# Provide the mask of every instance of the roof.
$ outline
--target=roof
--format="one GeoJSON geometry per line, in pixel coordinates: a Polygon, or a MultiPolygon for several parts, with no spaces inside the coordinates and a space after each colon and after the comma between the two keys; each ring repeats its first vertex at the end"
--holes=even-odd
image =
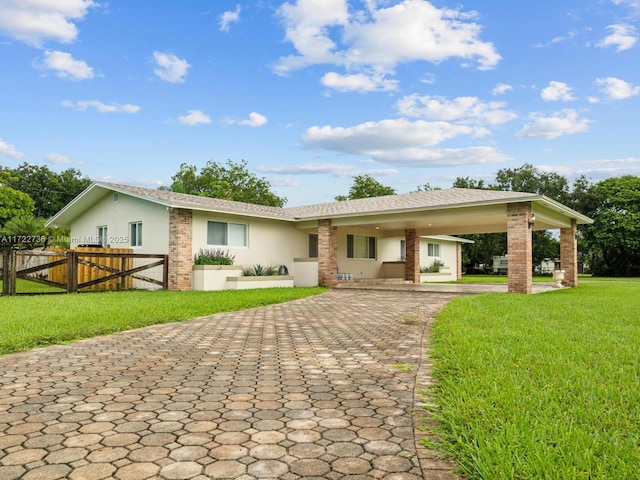
{"type": "Polygon", "coordinates": [[[174,192],[105,182],[95,182],[49,220],[46,225],[68,226],[91,205],[109,192],[116,192],[129,195],[171,208],[180,208],[293,222],[324,219],[358,217],[429,211],[457,208],[487,206],[523,202],[537,202],[565,216],[576,219],[578,223],[591,223],[591,219],[543,195],[517,192],[454,188],[333,202],[304,206],[283,208],[266,206],[174,192]]]}

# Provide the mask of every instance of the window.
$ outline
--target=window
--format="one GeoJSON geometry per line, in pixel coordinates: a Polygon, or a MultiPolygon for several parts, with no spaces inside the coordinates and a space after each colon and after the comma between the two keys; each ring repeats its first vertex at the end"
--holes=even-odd
{"type": "Polygon", "coordinates": [[[311,258],[318,258],[318,234],[309,234],[309,244],[308,257],[311,258]]]}
{"type": "Polygon", "coordinates": [[[440,255],[440,244],[434,243],[428,243],[428,256],[431,257],[439,257],[440,255]]]}
{"type": "Polygon", "coordinates": [[[134,247],[138,247],[142,246],[142,222],[134,222],[129,224],[130,226],[130,246],[134,247]]]}
{"type": "Polygon", "coordinates": [[[406,240],[400,240],[400,256],[401,260],[406,260],[406,240]]]}
{"type": "Polygon", "coordinates": [[[242,224],[223,222],[209,221],[207,227],[207,244],[210,245],[245,247],[247,246],[247,224],[242,224]]]}
{"type": "Polygon", "coordinates": [[[376,238],[362,235],[347,235],[347,258],[366,259],[376,259],[376,238]]]}
{"type": "Polygon", "coordinates": [[[98,226],[97,229],[97,238],[98,242],[96,242],[103,246],[102,247],[106,248],[108,247],[107,238],[107,226],[98,226]]]}

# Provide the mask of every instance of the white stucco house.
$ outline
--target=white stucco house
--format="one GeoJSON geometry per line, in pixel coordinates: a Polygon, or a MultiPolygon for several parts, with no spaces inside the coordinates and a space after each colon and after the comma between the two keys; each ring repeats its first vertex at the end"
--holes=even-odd
{"type": "MultiPolygon", "coordinates": [[[[271,207],[96,181],[48,221],[47,225],[70,228],[72,247],[85,244],[98,244],[114,248],[131,248],[138,253],[169,254],[169,288],[181,290],[194,289],[193,255],[203,248],[223,248],[236,257],[234,262],[245,267],[257,264],[286,267],[294,285],[336,285],[339,278],[366,279],[399,277],[415,283],[421,282],[420,267],[430,267],[436,259],[445,265],[440,270],[456,280],[461,274],[461,245],[465,240],[453,235],[507,231],[513,260],[509,271],[510,291],[528,293],[531,289],[531,228],[560,228],[564,267],[569,273],[577,262],[576,227],[577,223],[590,223],[590,219],[542,195],[515,192],[463,189],[438,190],[286,208],[271,207]]],[[[577,274],[567,275],[567,284],[576,285],[577,274]]]]}

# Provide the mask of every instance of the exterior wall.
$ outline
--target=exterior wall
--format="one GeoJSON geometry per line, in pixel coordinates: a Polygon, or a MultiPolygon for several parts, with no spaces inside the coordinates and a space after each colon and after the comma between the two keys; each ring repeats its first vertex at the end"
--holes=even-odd
{"type": "Polygon", "coordinates": [[[562,228],[560,231],[560,255],[561,269],[565,271],[563,285],[569,287],[576,287],[578,283],[578,270],[577,247],[577,225],[575,220],[572,220],[572,226],[568,228],[562,228]]]}
{"type": "Polygon", "coordinates": [[[219,248],[235,256],[234,264],[242,266],[246,268],[257,264],[276,267],[284,264],[288,269],[290,275],[294,275],[294,258],[308,256],[308,238],[307,234],[297,229],[289,223],[254,218],[195,211],[193,215],[193,231],[192,246],[194,256],[200,249],[213,248],[219,248]],[[248,225],[248,239],[246,247],[240,247],[213,245],[207,245],[207,221],[242,223],[248,225]]]}
{"type": "Polygon", "coordinates": [[[508,262],[508,291],[511,293],[524,293],[528,294],[532,293],[532,233],[529,225],[529,221],[531,214],[531,207],[530,203],[516,203],[507,205],[507,249],[509,261],[508,262]]]}
{"type": "Polygon", "coordinates": [[[379,276],[382,262],[380,255],[380,243],[381,245],[380,231],[373,228],[342,227],[337,229],[337,260],[338,272],[343,273],[351,274],[353,279],[376,278],[379,276]],[[359,259],[347,258],[347,235],[360,235],[376,237],[376,259],[359,259]]]}
{"type": "Polygon", "coordinates": [[[107,239],[110,248],[133,248],[135,253],[167,254],[169,250],[169,239],[168,235],[169,219],[169,212],[163,206],[119,193],[115,202],[111,192],[81,215],[71,224],[71,249],[81,244],[98,244],[97,231],[97,226],[107,226],[107,239]],[[142,221],[142,247],[130,247],[130,223],[142,221]]]}
{"type": "Polygon", "coordinates": [[[295,286],[306,287],[318,285],[318,258],[294,258],[294,268],[293,273],[295,286]]]}

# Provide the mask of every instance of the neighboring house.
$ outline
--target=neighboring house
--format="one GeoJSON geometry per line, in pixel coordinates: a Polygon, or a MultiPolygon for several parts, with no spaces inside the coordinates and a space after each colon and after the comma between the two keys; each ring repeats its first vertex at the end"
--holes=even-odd
{"type": "Polygon", "coordinates": [[[95,243],[114,248],[129,247],[140,253],[165,253],[169,255],[169,285],[171,289],[188,290],[193,288],[193,256],[202,248],[223,248],[235,257],[235,263],[245,266],[258,265],[286,266],[296,285],[336,285],[340,271],[350,273],[353,278],[383,278],[387,274],[384,262],[402,262],[401,277],[415,283],[420,282],[420,269],[439,257],[458,279],[460,275],[460,239],[452,240],[451,235],[507,231],[510,251],[509,291],[531,293],[531,229],[561,229],[561,255],[568,285],[577,284],[577,247],[575,238],[577,224],[590,223],[590,219],[542,195],[524,193],[466,189],[438,190],[286,208],[271,207],[96,181],[48,221],[47,225],[71,228],[71,247],[95,243]],[[449,256],[451,245],[456,245],[456,260],[449,256]],[[439,255],[435,255],[435,245],[440,245],[439,255]]]}

